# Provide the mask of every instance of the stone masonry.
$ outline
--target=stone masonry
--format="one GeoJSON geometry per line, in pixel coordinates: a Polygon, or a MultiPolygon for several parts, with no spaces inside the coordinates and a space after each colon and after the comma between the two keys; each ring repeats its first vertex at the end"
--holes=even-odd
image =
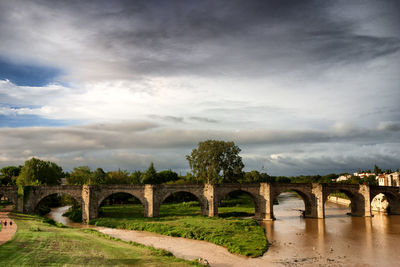
{"type": "Polygon", "coordinates": [[[351,215],[356,216],[371,216],[371,201],[377,194],[382,193],[386,195],[390,206],[390,214],[400,214],[400,196],[399,187],[376,186],[341,184],[290,183],[257,183],[253,184],[224,184],[212,185],[208,184],[152,185],[90,185],[78,186],[70,185],[48,186],[36,186],[26,187],[23,196],[18,195],[17,187],[4,186],[0,187],[0,197],[5,197],[16,205],[18,211],[26,213],[34,213],[41,200],[53,194],[65,194],[74,198],[82,206],[82,216],[84,223],[98,217],[99,207],[106,198],[115,193],[127,193],[137,198],[143,204],[145,217],[158,217],[160,206],[167,197],[176,192],[187,192],[193,194],[199,201],[203,215],[212,217],[218,215],[218,209],[222,199],[230,193],[236,191],[246,192],[253,199],[255,207],[255,218],[259,220],[274,220],[273,205],[275,199],[282,193],[290,190],[295,192],[303,199],[305,207],[304,216],[311,218],[325,218],[325,203],[329,194],[339,191],[345,193],[351,199],[351,215]]]}

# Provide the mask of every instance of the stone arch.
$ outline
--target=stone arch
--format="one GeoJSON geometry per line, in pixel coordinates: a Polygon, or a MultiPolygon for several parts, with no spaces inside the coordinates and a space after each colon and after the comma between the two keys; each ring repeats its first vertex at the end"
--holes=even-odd
{"type": "Polygon", "coordinates": [[[42,201],[46,198],[53,195],[66,195],[71,197],[79,204],[83,211],[83,206],[84,206],[82,198],[70,193],[71,192],[65,191],[66,192],[55,191],[51,192],[51,191],[40,195],[40,197],[36,198],[34,203],[32,207],[32,212],[36,212],[37,208],[41,201],[42,201]]]}
{"type": "Polygon", "coordinates": [[[382,194],[385,196],[389,204],[387,212],[389,214],[400,214],[400,194],[397,192],[392,192],[388,190],[374,190],[373,192],[371,191],[370,195],[370,199],[371,203],[377,195],[382,194]]]}
{"type": "Polygon", "coordinates": [[[255,217],[260,219],[263,212],[261,200],[261,197],[258,192],[259,192],[259,186],[255,187],[249,187],[237,185],[238,186],[228,186],[230,185],[225,186],[223,185],[218,187],[218,191],[216,195],[215,196],[215,215],[219,214],[218,213],[218,206],[219,208],[221,202],[225,197],[231,193],[238,191],[244,192],[245,193],[249,195],[253,201],[255,210],[255,217]]]}
{"type": "Polygon", "coordinates": [[[229,190],[226,194],[226,192],[218,198],[217,203],[217,207],[221,207],[221,204],[224,199],[228,196],[233,193],[238,192],[244,193],[250,197],[254,205],[255,218],[259,213],[260,215],[260,204],[258,200],[259,200],[259,196],[254,196],[253,193],[248,190],[238,189],[232,189],[234,190],[229,190]]]}
{"type": "Polygon", "coordinates": [[[329,195],[338,191],[345,194],[350,200],[351,204],[350,205],[351,211],[351,215],[354,216],[364,216],[365,212],[365,197],[356,190],[349,189],[343,188],[338,188],[334,190],[327,190],[325,194],[323,203],[324,207],[324,212],[325,210],[325,204],[327,200],[329,195]]]}
{"type": "Polygon", "coordinates": [[[159,211],[162,204],[168,197],[175,193],[179,193],[182,192],[190,194],[196,197],[199,202],[201,210],[201,214],[204,215],[208,215],[208,202],[206,198],[196,190],[177,188],[178,189],[169,190],[164,193],[159,199],[157,202],[157,206],[156,204],[155,207],[158,215],[159,211]]]}
{"type": "Polygon", "coordinates": [[[115,194],[119,193],[123,193],[128,194],[138,199],[143,206],[145,206],[147,202],[146,200],[139,195],[129,190],[120,190],[116,191],[108,192],[104,194],[99,198],[97,202],[97,206],[100,207],[101,203],[107,198],[115,194]]]}
{"type": "Polygon", "coordinates": [[[295,185],[291,186],[290,185],[292,184],[288,184],[288,185],[274,191],[271,197],[271,204],[270,202],[271,210],[271,216],[274,220],[275,218],[273,210],[273,204],[281,194],[285,192],[292,191],[298,194],[303,202],[304,206],[304,211],[303,215],[304,217],[308,217],[315,218],[316,216],[314,207],[315,205],[315,198],[311,192],[311,189],[307,188],[301,188],[295,185]]]}
{"type": "Polygon", "coordinates": [[[132,190],[126,189],[128,190],[120,189],[119,190],[107,191],[102,194],[98,199],[96,205],[96,213],[95,217],[97,218],[100,207],[100,206],[105,199],[113,195],[113,194],[122,193],[128,194],[138,199],[143,206],[144,210],[144,216],[146,216],[147,215],[148,203],[146,199],[142,196],[141,195],[136,193],[137,192],[132,192],[132,190]]]}
{"type": "Polygon", "coordinates": [[[7,198],[7,200],[16,206],[17,206],[18,202],[18,198],[17,189],[12,187],[10,187],[6,186],[8,187],[3,187],[4,190],[0,190],[0,200],[3,197],[7,198]]]}

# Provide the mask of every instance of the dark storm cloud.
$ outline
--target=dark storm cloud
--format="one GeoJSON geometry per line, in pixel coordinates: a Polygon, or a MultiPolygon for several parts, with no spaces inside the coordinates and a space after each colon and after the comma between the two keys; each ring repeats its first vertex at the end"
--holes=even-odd
{"type": "MultiPolygon", "coordinates": [[[[339,17],[329,12],[334,3],[322,1],[90,1],[37,1],[29,4],[33,11],[24,11],[27,21],[39,26],[47,22],[41,15],[42,11],[57,24],[57,14],[61,14],[69,26],[84,30],[86,37],[77,43],[89,49],[104,51],[103,56],[98,59],[104,65],[115,69],[113,75],[132,78],[139,74],[176,75],[190,74],[195,75],[262,75],[307,68],[319,64],[337,62],[342,63],[364,61],[398,52],[400,45],[399,33],[392,36],[380,36],[379,32],[368,34],[361,34],[357,32],[361,15],[355,14],[352,20],[339,17]]],[[[384,13],[393,24],[398,24],[398,18],[393,15],[398,9],[398,4],[387,1],[387,5],[375,7],[385,11],[384,13]]],[[[13,21],[10,17],[10,10],[3,7],[0,18],[3,23],[0,27],[0,34],[7,36],[8,28],[13,21]]],[[[20,1],[12,5],[16,10],[23,7],[26,2],[20,1]]],[[[346,9],[346,2],[334,2],[341,8],[346,9]]],[[[110,71],[98,75],[110,75],[110,71]]],[[[83,54],[83,59],[92,52],[88,51],[87,55],[83,54]]],[[[364,8],[360,1],[360,9],[364,8]]]]}
{"type": "Polygon", "coordinates": [[[14,150],[14,146],[17,142],[25,149],[43,152],[66,152],[92,150],[137,148],[144,149],[165,148],[169,149],[178,148],[192,147],[200,141],[208,139],[232,140],[242,146],[265,146],[298,144],[362,142],[364,144],[374,144],[383,140],[388,143],[397,141],[400,136],[400,132],[392,133],[393,129],[385,127],[374,130],[352,128],[346,129],[332,129],[324,131],[308,130],[278,130],[256,129],[236,131],[201,130],[197,129],[187,130],[172,128],[159,127],[155,124],[148,122],[125,122],[112,124],[96,124],[84,126],[52,127],[0,128],[1,145],[4,150],[14,150]]]}

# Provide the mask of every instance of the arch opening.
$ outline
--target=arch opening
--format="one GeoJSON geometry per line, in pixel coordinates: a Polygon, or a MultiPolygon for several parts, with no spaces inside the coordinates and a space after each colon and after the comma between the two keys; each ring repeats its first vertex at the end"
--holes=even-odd
{"type": "Polygon", "coordinates": [[[218,205],[218,217],[254,217],[258,209],[257,204],[253,196],[249,193],[245,191],[241,190],[236,190],[230,192],[223,197],[220,201],[218,205]]]}
{"type": "Polygon", "coordinates": [[[371,212],[375,213],[373,214],[382,213],[390,213],[390,209],[391,209],[389,200],[390,196],[382,193],[379,193],[372,198],[371,203],[371,212]]]}
{"type": "MultiPolygon", "coordinates": [[[[67,194],[53,193],[55,194],[50,194],[42,198],[36,205],[34,209],[35,213],[42,216],[46,216],[54,219],[56,217],[63,217],[61,216],[67,217],[72,220],[78,222],[82,222],[82,211],[81,207],[82,203],[78,202],[79,201],[72,196],[67,194]]],[[[61,219],[56,221],[63,220],[61,219]]]]}
{"type": "Polygon", "coordinates": [[[140,199],[132,194],[123,192],[118,192],[109,195],[103,199],[100,203],[99,208],[99,217],[122,218],[144,218],[144,204],[140,200],[140,199]]]}
{"type": "Polygon", "coordinates": [[[351,192],[346,190],[337,190],[329,193],[325,198],[324,203],[325,217],[342,217],[348,215],[357,214],[359,208],[354,203],[357,201],[355,200],[357,196],[351,192]]]}
{"type": "Polygon", "coordinates": [[[280,192],[274,197],[273,202],[273,219],[295,219],[310,216],[312,211],[311,210],[312,207],[309,199],[306,194],[301,191],[294,189],[290,189],[285,191],[280,192]]]}
{"type": "Polygon", "coordinates": [[[174,216],[194,216],[201,215],[204,208],[201,202],[197,196],[192,193],[185,191],[180,191],[172,193],[165,196],[160,205],[159,210],[159,217],[174,216]]]}
{"type": "Polygon", "coordinates": [[[0,211],[4,209],[11,210],[15,208],[15,203],[12,202],[7,196],[0,194],[0,211]]]}

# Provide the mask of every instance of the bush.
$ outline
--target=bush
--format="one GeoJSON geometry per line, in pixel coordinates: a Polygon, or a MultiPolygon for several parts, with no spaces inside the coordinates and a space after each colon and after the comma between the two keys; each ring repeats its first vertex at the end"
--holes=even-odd
{"type": "Polygon", "coordinates": [[[63,214],[63,216],[67,217],[74,222],[82,222],[82,210],[81,208],[77,208],[71,207],[68,211],[63,214]]]}

